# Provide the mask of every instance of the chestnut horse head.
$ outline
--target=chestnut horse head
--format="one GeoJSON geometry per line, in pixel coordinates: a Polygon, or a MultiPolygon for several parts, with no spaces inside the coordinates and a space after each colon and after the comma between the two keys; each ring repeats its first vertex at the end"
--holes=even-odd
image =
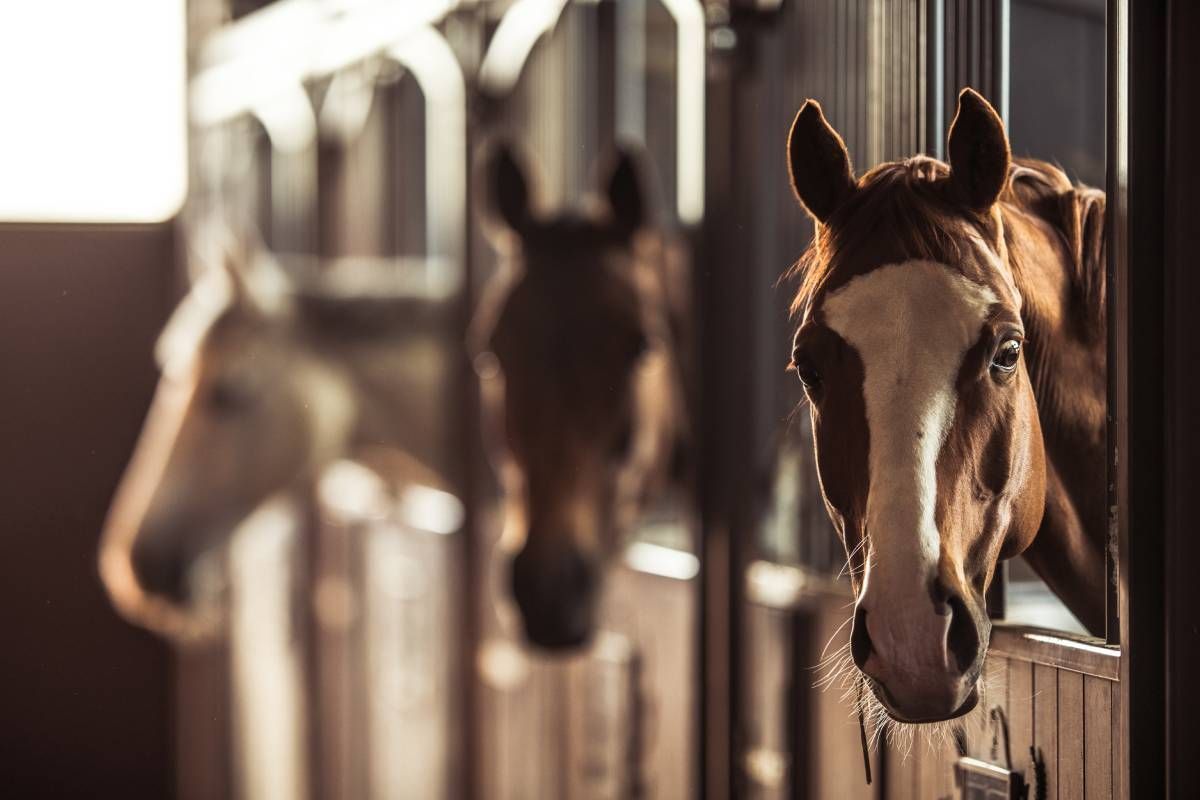
{"type": "Polygon", "coordinates": [[[504,487],[508,512],[502,546],[511,553],[511,589],[530,641],[547,649],[581,646],[592,635],[603,568],[617,551],[644,502],[669,475],[674,445],[683,429],[683,404],[671,306],[673,250],[660,231],[650,225],[648,207],[635,159],[623,152],[607,176],[603,194],[585,213],[539,217],[528,172],[507,147],[496,146],[481,171],[486,218],[504,262],[482,305],[473,330],[483,391],[485,420],[495,435],[492,450],[504,487]]]}
{"type": "MultiPolygon", "coordinates": [[[[805,102],[793,124],[787,146],[794,193],[818,224],[816,235],[800,266],[807,270],[793,309],[801,322],[794,338],[793,363],[809,400],[820,483],[827,509],[847,549],[856,595],[850,650],[870,689],[892,718],[904,722],[940,721],[964,714],[978,703],[979,682],[991,629],[984,598],[1000,560],[1022,553],[1033,543],[1061,492],[1060,473],[1049,463],[1042,425],[1059,425],[1061,416],[1048,390],[1060,371],[1047,351],[1080,352],[1074,372],[1087,378],[1059,395],[1079,397],[1074,419],[1103,442],[1102,262],[1078,269],[1069,247],[1076,239],[1056,202],[1077,192],[1054,167],[1034,161],[1013,165],[1003,123],[987,101],[970,89],[962,92],[948,139],[949,165],[925,156],[880,165],[856,180],[845,146],[814,101],[805,102]]],[[[1097,572],[1094,598],[1078,603],[1060,591],[1082,620],[1103,600],[1103,572],[1097,572]]],[[[1064,561],[1081,538],[1053,531],[1064,561]]]]}

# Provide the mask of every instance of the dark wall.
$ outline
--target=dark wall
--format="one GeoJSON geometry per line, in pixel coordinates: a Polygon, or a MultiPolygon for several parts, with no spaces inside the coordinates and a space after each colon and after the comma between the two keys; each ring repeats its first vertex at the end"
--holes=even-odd
{"type": "Polygon", "coordinates": [[[1072,178],[1095,187],[1105,186],[1106,86],[1106,29],[1103,3],[1092,0],[1013,0],[1011,7],[1011,55],[1009,132],[1014,153],[1058,162],[1072,178]]]}
{"type": "Polygon", "coordinates": [[[150,348],[169,308],[174,246],[170,225],[148,227],[0,226],[0,526],[0,776],[0,794],[9,797],[89,797],[160,798],[173,793],[169,653],[164,644],[122,622],[113,612],[99,582],[96,564],[97,540],[107,505],[134,443],[156,379],[150,348]]]}

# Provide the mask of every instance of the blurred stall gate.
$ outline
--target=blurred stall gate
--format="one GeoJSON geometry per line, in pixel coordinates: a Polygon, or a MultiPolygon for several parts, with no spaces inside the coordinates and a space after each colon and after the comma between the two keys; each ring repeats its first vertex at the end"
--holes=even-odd
{"type": "Polygon", "coordinates": [[[271,502],[243,523],[226,555],[230,597],[229,624],[221,642],[184,648],[179,657],[179,794],[186,798],[556,798],[693,797],[698,791],[697,683],[698,567],[695,526],[688,498],[675,498],[650,512],[610,582],[601,631],[585,653],[551,660],[527,651],[509,604],[504,560],[492,553],[501,526],[495,484],[479,441],[474,375],[466,358],[466,327],[495,259],[468,210],[470,161],[480,141],[507,134],[538,154],[554,207],[581,203],[588,177],[618,137],[643,144],[661,172],[669,218],[694,225],[702,210],[704,25],[699,5],[674,2],[572,3],[440,3],[377,2],[347,5],[286,0],[250,10],[214,0],[192,0],[190,14],[192,192],[183,219],[185,234],[199,238],[215,223],[254,231],[292,279],[337,278],[330,283],[408,298],[412,317],[403,323],[413,357],[391,381],[410,397],[406,452],[357,454],[326,469],[300,502],[271,502]]]}

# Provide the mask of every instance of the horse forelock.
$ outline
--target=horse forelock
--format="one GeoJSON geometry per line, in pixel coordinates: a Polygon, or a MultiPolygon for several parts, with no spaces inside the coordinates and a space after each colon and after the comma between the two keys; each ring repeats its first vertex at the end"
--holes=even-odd
{"type": "Polygon", "coordinates": [[[791,307],[794,316],[803,317],[819,294],[827,287],[836,272],[847,280],[860,273],[884,264],[915,260],[957,263],[964,253],[963,225],[987,225],[966,215],[949,201],[944,183],[949,174],[949,166],[928,156],[918,156],[905,160],[878,165],[859,179],[856,191],[824,224],[818,226],[809,247],[784,277],[801,279],[791,307]]]}

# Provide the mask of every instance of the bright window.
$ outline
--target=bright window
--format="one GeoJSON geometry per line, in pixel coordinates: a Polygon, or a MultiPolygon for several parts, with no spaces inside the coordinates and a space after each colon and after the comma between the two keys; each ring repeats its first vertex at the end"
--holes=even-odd
{"type": "Polygon", "coordinates": [[[185,0],[41,0],[0,3],[0,221],[155,222],[171,218],[182,205],[187,186],[185,0]]]}

